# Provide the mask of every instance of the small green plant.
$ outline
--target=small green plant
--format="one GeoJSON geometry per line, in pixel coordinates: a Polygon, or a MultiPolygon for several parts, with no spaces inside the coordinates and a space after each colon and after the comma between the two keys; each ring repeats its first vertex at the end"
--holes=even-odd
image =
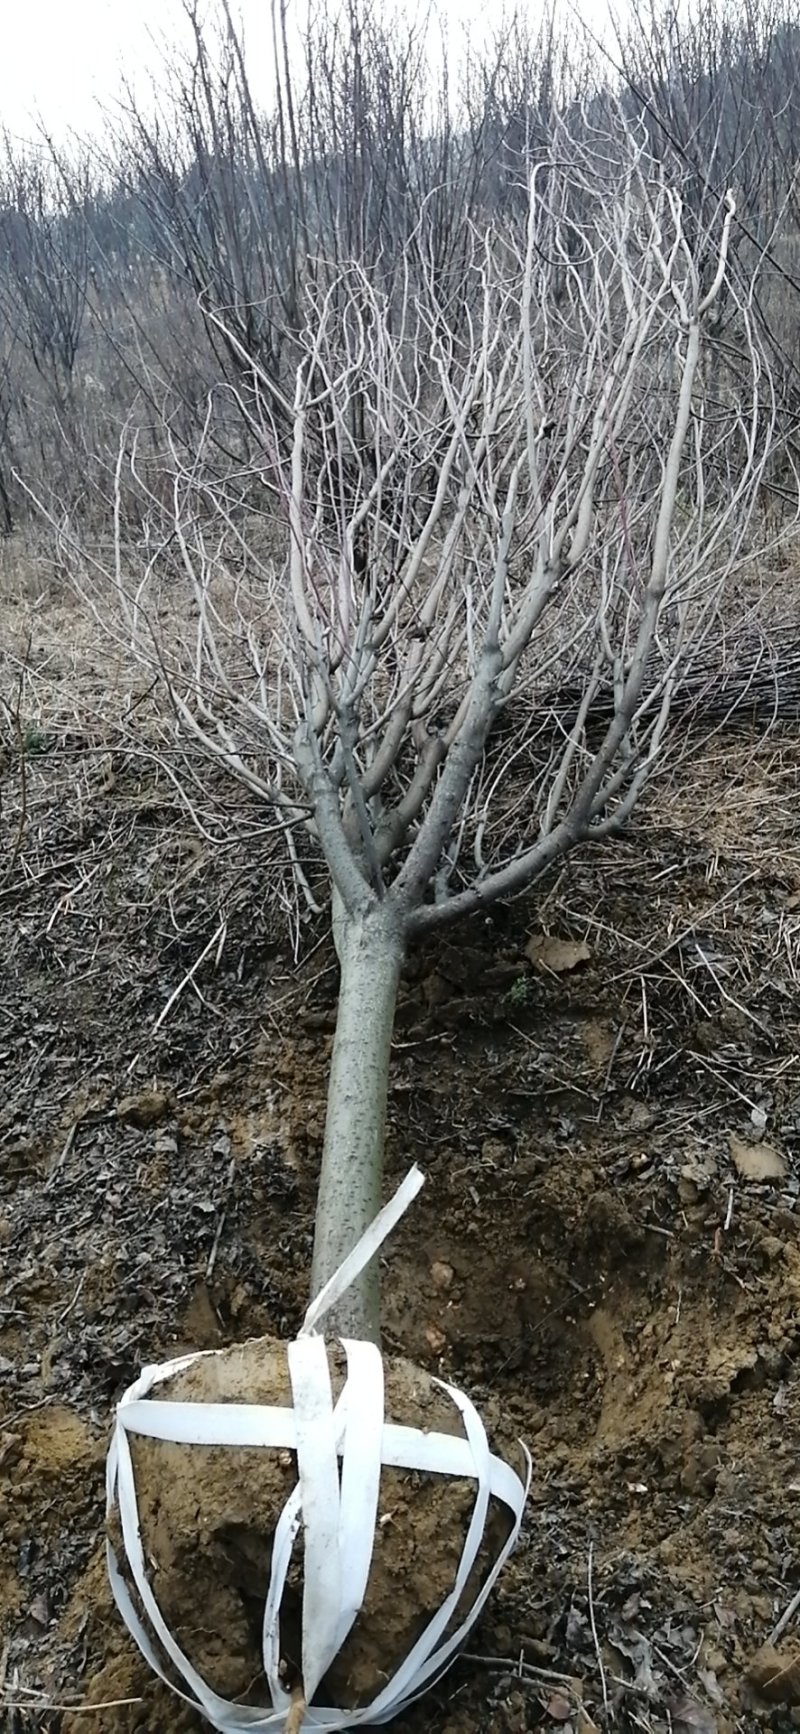
{"type": "Polygon", "coordinates": [[[47,752],[51,744],[50,736],[34,722],[28,722],[23,725],[21,732],[21,749],[24,757],[29,758],[39,756],[47,752]]]}
{"type": "Polygon", "coordinates": [[[527,1005],[530,997],[530,981],[527,975],[522,974],[515,978],[509,990],[508,997],[512,1006],[518,1009],[527,1005]]]}

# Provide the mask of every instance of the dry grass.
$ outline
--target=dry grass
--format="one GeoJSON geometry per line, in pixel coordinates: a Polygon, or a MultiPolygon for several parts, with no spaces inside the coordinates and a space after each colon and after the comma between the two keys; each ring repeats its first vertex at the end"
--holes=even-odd
{"type": "Polygon", "coordinates": [[[61,572],[57,570],[48,547],[26,538],[22,545],[14,539],[0,545],[0,698],[18,717],[23,726],[32,726],[59,742],[71,734],[87,741],[95,735],[101,745],[105,732],[126,715],[148,684],[137,661],[125,650],[120,634],[109,620],[108,632],[83,606],[61,572]]]}
{"type": "MultiPolygon", "coordinates": [[[[235,920],[266,875],[277,919],[287,925],[296,951],[301,944],[301,914],[282,834],[264,803],[179,737],[157,669],[147,669],[129,650],[121,624],[112,620],[108,631],[53,571],[45,553],[26,547],[24,559],[14,562],[7,546],[0,578],[0,898],[28,906],[43,932],[76,913],[96,939],[105,875],[124,857],[135,830],[152,826],[151,883],[142,893],[145,904],[157,888],[173,923],[180,922],[175,910],[190,883],[196,882],[198,905],[217,926],[235,920]]],[[[186,942],[201,949],[208,936],[199,915],[186,927],[186,942]]],[[[301,865],[313,876],[319,869],[310,843],[301,865]]],[[[91,969],[93,941],[87,951],[86,968],[91,969]]]]}

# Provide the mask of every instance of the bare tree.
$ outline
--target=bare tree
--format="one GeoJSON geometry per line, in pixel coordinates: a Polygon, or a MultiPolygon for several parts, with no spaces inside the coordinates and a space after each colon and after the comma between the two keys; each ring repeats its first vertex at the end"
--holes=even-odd
{"type": "MultiPolygon", "coordinates": [[[[681,196],[618,111],[611,132],[556,123],[549,158],[532,171],[525,222],[472,231],[461,321],[453,331],[416,243],[403,294],[376,287],[357,260],[322,290],[308,284],[292,402],[293,444],[286,460],[269,412],[270,392],[261,392],[263,457],[278,466],[285,504],[288,556],[276,561],[251,534],[253,477],[216,479],[200,448],[190,468],[176,447],[170,533],[180,553],[194,632],[168,641],[158,629],[157,561],[125,601],[133,647],[162,666],[183,732],[268,802],[282,825],[301,898],[318,910],[323,893],[300,868],[300,832],[311,829],[327,868],[341,977],[312,1268],[315,1293],[351,1248],[379,1208],[391,1038],[398,983],[406,951],[443,924],[522,892],[578,843],[602,838],[627,820],[663,748],[672,702],[713,624],[723,585],[742,561],[754,500],[775,430],[748,300],[727,277],[734,201],[727,196],[690,241],[681,196]],[[701,364],[706,330],[722,291],[735,298],[739,385],[726,404],[706,402],[701,364]],[[358,441],[348,411],[356,394],[364,407],[358,441]],[[576,185],[585,217],[576,234],[576,185]]],[[[377,1272],[372,1269],[340,1307],[336,1325],[355,1335],[378,1335],[377,1272]]]]}
{"type": "MultiPolygon", "coordinates": [[[[629,125],[645,129],[651,158],[682,194],[684,231],[705,283],[714,266],[713,246],[704,261],[699,238],[715,234],[715,212],[727,185],[737,197],[727,279],[715,303],[715,336],[705,362],[724,416],[738,381],[738,308],[751,286],[787,433],[797,422],[795,208],[797,34],[784,0],[750,0],[743,15],[698,0],[684,21],[654,0],[652,18],[630,28],[612,63],[598,56],[588,33],[512,20],[484,55],[473,55],[456,79],[428,29],[388,19],[370,0],[351,0],[336,18],[312,8],[299,52],[287,39],[286,7],[274,0],[273,35],[277,86],[267,113],[255,98],[244,48],[224,0],[211,13],[185,0],[188,48],[165,67],[157,102],[123,101],[89,159],[80,147],[0,145],[0,316],[13,349],[3,390],[7,452],[30,486],[59,500],[75,523],[103,525],[120,425],[136,427],[138,467],[154,491],[167,469],[163,422],[188,463],[202,433],[206,470],[216,446],[218,473],[237,465],[255,478],[265,474],[262,423],[269,422],[284,462],[292,440],[294,375],[303,362],[309,306],[330,296],[346,324],[356,261],[394,324],[416,294],[460,345],[468,346],[478,280],[473,265],[475,227],[525,222],[531,170],[542,195],[563,114],[574,141],[611,140],[611,180],[621,163],[614,135],[615,88],[629,125]],[[215,386],[215,413],[207,421],[204,404],[215,386]]],[[[347,403],[354,446],[343,479],[371,463],[368,396],[355,389],[347,403]]],[[[562,238],[578,257],[590,211],[579,174],[563,213],[562,238]]],[[[447,422],[432,415],[428,481],[435,475],[447,422]]],[[[129,487],[121,516],[138,533],[136,489],[129,487]]],[[[780,463],[770,480],[783,503],[793,490],[780,463]]],[[[12,479],[0,517],[18,516],[19,491],[12,479]]],[[[354,556],[363,560],[363,525],[354,556]]]]}
{"type": "MultiPolygon", "coordinates": [[[[349,5],[335,22],[315,17],[303,40],[302,65],[288,42],[286,7],[273,0],[272,23],[276,88],[270,113],[261,112],[252,92],[244,48],[225,0],[214,30],[195,0],[183,0],[191,46],[168,70],[159,111],[153,116],[129,94],[121,161],[142,205],[154,255],[175,277],[189,282],[204,309],[225,309],[224,322],[209,316],[209,332],[221,366],[241,382],[257,364],[262,389],[283,387],[297,363],[296,336],[304,321],[303,296],[307,280],[326,287],[336,280],[342,259],[358,258],[384,279],[391,279],[423,210],[441,271],[454,266],[465,199],[470,200],[471,141],[456,149],[452,117],[442,90],[437,103],[425,77],[424,40],[403,24],[390,35],[367,0],[349,5]]],[[[283,416],[283,392],[273,390],[272,414],[283,416]]]]}
{"type": "MultiPolygon", "coordinates": [[[[655,0],[630,18],[612,56],[626,112],[647,128],[651,151],[669,175],[683,178],[688,220],[703,229],[725,186],[735,191],[737,209],[731,235],[731,272],[739,260],[743,282],[752,281],[755,260],[761,258],[753,305],[781,407],[785,436],[793,436],[796,449],[799,410],[797,340],[800,311],[800,273],[797,264],[798,179],[796,169],[800,147],[800,99],[797,74],[800,34],[791,0],[748,0],[744,7],[698,0],[680,14],[672,5],[655,0]]],[[[724,374],[727,316],[736,317],[736,306],[723,295],[717,303],[717,343],[713,359],[718,377],[724,374]]],[[[775,500],[793,506],[793,476],[769,481],[775,500]]]]}
{"type": "Polygon", "coordinates": [[[14,519],[10,488],[10,474],[13,462],[13,451],[10,426],[14,399],[15,382],[14,373],[14,337],[6,337],[5,342],[0,345],[0,535],[10,535],[14,527],[14,519]]]}
{"type": "Polygon", "coordinates": [[[72,378],[87,301],[88,235],[84,212],[91,195],[88,165],[84,162],[73,167],[70,189],[63,186],[53,154],[47,145],[26,152],[6,134],[1,141],[5,183],[0,186],[0,234],[4,267],[0,280],[0,308],[7,323],[27,350],[37,374],[46,382],[56,401],[62,403],[72,378]]]}
{"type": "MultiPolygon", "coordinates": [[[[140,210],[142,232],[154,266],[191,290],[204,314],[219,373],[236,382],[244,411],[255,372],[277,430],[291,435],[291,384],[301,354],[308,284],[319,294],[342,292],[342,265],[357,260],[389,299],[408,291],[408,273],[434,276],[440,309],[453,329],[461,316],[461,289],[469,264],[470,224],[527,205],[527,170],[546,140],[555,89],[575,84],[551,29],[533,37],[516,27],[500,38],[485,62],[472,64],[463,91],[453,88],[445,58],[434,71],[432,31],[396,18],[389,25],[371,0],[350,0],[335,19],[313,10],[301,46],[289,42],[286,7],[274,0],[271,10],[276,87],[269,113],[257,104],[242,40],[223,0],[215,28],[194,0],[183,0],[191,47],[166,68],[159,106],[151,113],[130,92],[124,104],[125,122],[110,177],[124,180],[140,210]]],[[[357,439],[360,401],[356,393],[348,404],[357,439]]]]}

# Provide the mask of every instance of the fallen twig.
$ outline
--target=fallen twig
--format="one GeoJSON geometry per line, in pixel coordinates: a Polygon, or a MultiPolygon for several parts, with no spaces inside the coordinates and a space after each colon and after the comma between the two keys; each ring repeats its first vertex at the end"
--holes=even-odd
{"type": "Polygon", "coordinates": [[[600,1677],[604,1709],[607,1716],[609,1709],[609,1701],[607,1683],[595,1618],[593,1590],[593,1543],[590,1543],[588,1554],[587,1579],[588,1605],[590,1624],[600,1677]]]}
{"type": "Polygon", "coordinates": [[[787,1628],[800,1606],[800,1590],[799,1588],[770,1633],[767,1642],[771,1645],[775,1645],[787,1628]]]}
{"type": "Polygon", "coordinates": [[[171,995],[153,1025],[152,1034],[156,1034],[163,1025],[171,1010],[185,989],[193,980],[197,972],[216,945],[217,949],[215,964],[218,965],[224,945],[227,928],[227,920],[223,917],[211,938],[204,947],[192,966],[186,973],[171,995]]]}

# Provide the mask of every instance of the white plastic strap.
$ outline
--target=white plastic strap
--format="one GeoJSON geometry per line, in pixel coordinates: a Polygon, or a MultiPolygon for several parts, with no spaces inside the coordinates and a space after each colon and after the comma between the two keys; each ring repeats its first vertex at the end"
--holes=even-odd
{"type": "Polygon", "coordinates": [[[299,1482],[283,1508],[276,1526],[273,1547],[271,1576],[265,1605],[262,1638],[262,1653],[265,1673],[269,1686],[272,1705],[288,1707],[289,1700],[281,1682],[280,1607],[293,1549],[302,1519],[300,1488],[299,1482]]]}
{"type": "Polygon", "coordinates": [[[378,1516],[382,1454],[384,1395],[383,1361],[380,1352],[373,1343],[345,1340],[348,1374],[345,1390],[346,1418],[345,1446],[342,1455],[341,1492],[341,1607],[334,1655],[341,1649],[354,1623],[365,1597],[371,1564],[374,1538],[378,1516]]]}
{"type": "MultiPolygon", "coordinates": [[[[178,1693],[223,1734],[283,1729],[291,1703],[280,1677],[280,1606],[293,1549],[302,1522],[304,1533],[302,1674],[307,1705],[347,1638],[365,1598],[377,1522],[381,1464],[476,1481],[476,1500],[453,1590],[373,1703],[355,1712],[310,1705],[301,1728],[338,1730],[389,1721],[445,1669],[478,1616],[518,1536],[530,1479],[528,1452],[526,1482],[490,1452],[482,1422],[466,1395],[436,1380],[461,1412],[466,1436],[458,1437],[388,1424],[383,1420],[383,1370],[380,1352],[370,1343],[344,1341],[348,1377],[334,1407],[325,1342],[313,1334],[319,1321],[363,1269],[421,1187],[423,1177],[416,1167],[352,1254],[309,1308],[300,1337],[287,1347],[293,1409],[265,1405],[172,1403],[148,1396],[152,1390],[204,1355],[194,1355],[146,1368],[122,1398],[107,1465],[107,1506],[118,1508],[127,1561],[145,1613],[161,1649],[188,1689],[178,1693]],[[189,1444],[288,1448],[297,1454],[299,1479],[277,1520],[264,1613],[262,1649],[272,1708],[248,1708],[222,1700],[200,1677],[167,1629],[146,1574],[128,1433],[189,1444]],[[492,1496],[506,1504],[512,1519],[510,1536],[464,1621],[448,1638],[444,1636],[467,1584],[483,1540],[489,1500],[492,1496]]],[[[109,1543],[108,1572],[119,1611],[151,1667],[176,1690],[134,1604],[109,1543]]]]}
{"type": "Polygon", "coordinates": [[[323,1338],[308,1336],[289,1344],[287,1351],[297,1429],[297,1458],[304,1531],[304,1591],[302,1617],[302,1670],[306,1697],[311,1699],[336,1652],[341,1603],[341,1571],[340,1492],[336,1432],[326,1346],[323,1338]]]}
{"type": "Polygon", "coordinates": [[[424,1174],[415,1163],[387,1206],[383,1207],[352,1251],[312,1302],[307,1310],[300,1335],[307,1334],[315,1330],[320,1320],[340,1299],[375,1255],[384,1241],[399,1221],[424,1184],[424,1174]]]}

